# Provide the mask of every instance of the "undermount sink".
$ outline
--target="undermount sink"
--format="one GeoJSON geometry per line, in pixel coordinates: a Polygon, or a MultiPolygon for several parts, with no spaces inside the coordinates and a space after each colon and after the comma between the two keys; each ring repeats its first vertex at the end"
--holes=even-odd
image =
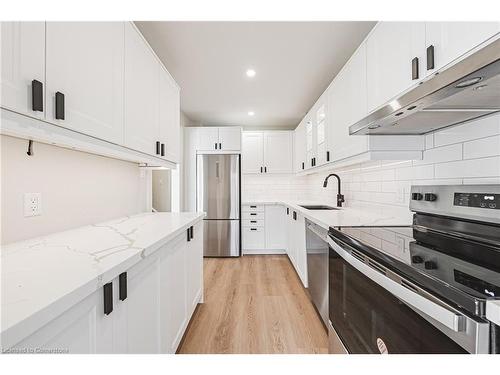
{"type": "Polygon", "coordinates": [[[338,210],[338,208],[333,207],[325,205],[301,205],[299,206],[309,210],[338,210]]]}

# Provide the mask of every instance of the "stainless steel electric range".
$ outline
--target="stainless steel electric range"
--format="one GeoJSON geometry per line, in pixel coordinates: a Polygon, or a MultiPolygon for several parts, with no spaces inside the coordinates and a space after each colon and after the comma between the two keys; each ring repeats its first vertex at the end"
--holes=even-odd
{"type": "Polygon", "coordinates": [[[497,318],[500,301],[500,185],[414,186],[411,190],[410,209],[414,212],[413,225],[409,227],[355,227],[329,228],[329,315],[331,352],[364,353],[500,353],[500,323],[497,318]]]}

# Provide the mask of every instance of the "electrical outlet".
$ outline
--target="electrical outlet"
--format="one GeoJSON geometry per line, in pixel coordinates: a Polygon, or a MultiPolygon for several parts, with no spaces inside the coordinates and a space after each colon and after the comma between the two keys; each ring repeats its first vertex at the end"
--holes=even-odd
{"type": "Polygon", "coordinates": [[[24,196],[24,216],[27,217],[38,216],[42,214],[42,202],[41,193],[25,193],[24,196]]]}

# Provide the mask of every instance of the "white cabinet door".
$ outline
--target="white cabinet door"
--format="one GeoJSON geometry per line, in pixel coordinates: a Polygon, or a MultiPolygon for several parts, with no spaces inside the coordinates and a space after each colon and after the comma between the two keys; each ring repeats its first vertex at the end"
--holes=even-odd
{"type": "Polygon", "coordinates": [[[420,64],[424,60],[425,46],[425,22],[379,22],[366,41],[367,56],[366,60],[368,105],[368,113],[381,106],[400,93],[404,91],[417,82],[412,79],[412,59],[418,56],[420,64]]]}
{"type": "Polygon", "coordinates": [[[293,150],[294,156],[294,171],[299,172],[305,170],[306,164],[306,145],[305,147],[306,140],[305,123],[303,120],[299,125],[294,132],[294,146],[293,150]]]}
{"type": "Polygon", "coordinates": [[[203,151],[215,151],[219,149],[219,132],[217,127],[199,127],[198,130],[198,150],[203,151]]]}
{"type": "Polygon", "coordinates": [[[221,150],[230,151],[241,151],[241,141],[242,133],[240,127],[219,127],[219,141],[221,150]]]}
{"type": "Polygon", "coordinates": [[[298,274],[303,284],[306,289],[308,287],[307,278],[307,255],[306,250],[305,227],[305,217],[297,213],[296,219],[294,223],[294,240],[295,246],[296,268],[298,274]]]}
{"type": "Polygon", "coordinates": [[[264,169],[266,173],[292,173],[293,169],[292,140],[292,132],[288,131],[266,131],[264,134],[264,169]]]}
{"type": "Polygon", "coordinates": [[[44,118],[44,111],[46,110],[45,99],[45,22],[1,22],[1,52],[0,101],[1,107],[34,117],[39,118],[44,118]],[[42,102],[43,106],[42,111],[34,111],[32,104],[32,80],[36,80],[42,84],[42,102]]]}
{"type": "Polygon", "coordinates": [[[329,161],[331,156],[328,147],[328,119],[327,100],[327,96],[325,93],[318,101],[312,114],[313,118],[313,123],[315,128],[314,135],[314,139],[316,150],[316,154],[314,164],[315,166],[319,166],[324,164],[329,161]]]}
{"type": "Polygon", "coordinates": [[[156,155],[156,142],[158,141],[159,117],[159,73],[160,65],[138,32],[131,24],[125,22],[125,70],[124,97],[125,108],[124,113],[124,142],[127,147],[152,155],[156,155]]]}
{"type": "Polygon", "coordinates": [[[187,239],[187,233],[183,233],[166,245],[165,251],[162,251],[160,263],[160,305],[161,327],[161,353],[175,353],[184,331],[187,324],[186,301],[186,263],[187,239]]]}
{"type": "Polygon", "coordinates": [[[286,210],[283,206],[279,205],[265,205],[265,244],[266,249],[286,249],[286,235],[287,231],[286,224],[286,210]]]}
{"type": "Polygon", "coordinates": [[[134,354],[160,353],[160,264],[159,253],[163,251],[158,249],[158,252],[141,261],[127,272],[127,298],[122,302],[117,304],[117,309],[116,314],[121,320],[125,337],[121,336],[125,343],[124,352],[134,354]]]}
{"type": "Polygon", "coordinates": [[[104,315],[103,304],[103,289],[101,288],[53,320],[43,327],[14,346],[12,351],[21,350],[26,350],[35,353],[49,353],[58,354],[58,349],[63,353],[79,354],[96,353],[113,353],[113,322],[115,316],[113,312],[109,315],[104,315]]]}
{"type": "Polygon", "coordinates": [[[367,137],[358,135],[354,136],[349,136],[349,126],[358,121],[367,114],[366,75],[366,45],[362,44],[359,49],[355,52],[349,61],[330,86],[328,93],[328,105],[330,114],[332,135],[330,139],[331,144],[332,160],[336,161],[367,151],[367,137]]]}
{"type": "Polygon", "coordinates": [[[119,144],[123,144],[123,111],[124,23],[118,22],[46,22],[46,70],[47,120],[67,128],[108,141],[119,144]],[[56,92],[64,93],[64,119],[56,119],[56,92]]]}
{"type": "Polygon", "coordinates": [[[203,222],[200,222],[193,227],[193,238],[188,242],[186,256],[186,274],[187,278],[186,293],[186,297],[188,320],[194,311],[203,294],[203,222]]]}
{"type": "Polygon", "coordinates": [[[306,154],[305,169],[311,169],[314,165],[315,150],[314,133],[314,127],[310,112],[306,115],[305,120],[305,127],[306,147],[305,156],[306,154]]]}
{"type": "Polygon", "coordinates": [[[496,34],[500,32],[500,22],[426,22],[425,40],[426,48],[433,46],[434,50],[434,68],[427,71],[427,74],[431,74],[487,40],[496,34]]]}
{"type": "Polygon", "coordinates": [[[161,157],[173,162],[178,163],[180,159],[180,113],[179,90],[177,86],[172,80],[166,71],[160,66],[159,89],[159,137],[160,141],[164,146],[164,155],[161,157]]]}
{"type": "Polygon", "coordinates": [[[241,159],[242,169],[242,173],[247,174],[252,174],[263,173],[264,161],[264,137],[263,132],[243,132],[242,139],[242,149],[241,159]]]}

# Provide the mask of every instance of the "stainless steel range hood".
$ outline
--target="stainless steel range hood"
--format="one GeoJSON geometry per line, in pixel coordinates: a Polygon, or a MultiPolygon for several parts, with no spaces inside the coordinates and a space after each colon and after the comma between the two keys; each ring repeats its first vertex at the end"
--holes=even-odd
{"type": "Polygon", "coordinates": [[[497,40],[454,65],[417,86],[361,120],[349,128],[349,134],[354,135],[420,135],[500,111],[500,39],[497,40]]]}

